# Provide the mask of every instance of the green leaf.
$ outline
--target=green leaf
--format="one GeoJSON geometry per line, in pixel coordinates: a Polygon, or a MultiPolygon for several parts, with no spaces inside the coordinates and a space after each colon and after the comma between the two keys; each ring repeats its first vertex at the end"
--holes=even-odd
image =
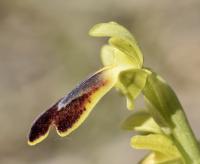
{"type": "Polygon", "coordinates": [[[89,34],[89,35],[97,37],[115,37],[126,38],[131,40],[135,40],[134,39],[131,33],[124,27],[115,22],[109,22],[107,23],[103,23],[97,24],[90,29],[89,34]]]}
{"type": "Polygon", "coordinates": [[[161,77],[154,73],[152,73],[148,78],[146,84],[146,85],[143,91],[145,96],[149,102],[151,104],[157,109],[160,114],[169,125],[170,123],[172,127],[173,126],[172,123],[171,119],[172,119],[171,115],[175,113],[176,113],[177,110],[182,109],[182,107],[178,99],[173,91],[161,77]]]}
{"type": "Polygon", "coordinates": [[[129,130],[133,130],[141,132],[156,133],[162,133],[162,131],[160,127],[158,125],[154,120],[150,114],[145,111],[142,111],[134,113],[131,115],[123,122],[122,127],[124,129],[129,130]]]}
{"type": "Polygon", "coordinates": [[[160,115],[159,111],[150,103],[149,102],[146,98],[144,99],[146,104],[146,110],[147,108],[150,115],[151,115],[155,122],[159,125],[163,132],[167,135],[171,135],[171,133],[172,133],[170,128],[162,116],[163,115],[160,115]]]}
{"type": "Polygon", "coordinates": [[[145,149],[154,151],[159,152],[167,156],[168,157],[180,157],[180,154],[176,147],[175,148],[174,144],[171,139],[170,139],[166,136],[162,134],[149,134],[144,136],[138,135],[131,138],[131,143],[132,147],[136,148],[137,149],[145,149]]]}
{"type": "Polygon", "coordinates": [[[136,42],[131,41],[127,39],[117,37],[113,37],[109,39],[109,43],[117,48],[121,51],[129,56],[130,56],[135,59],[136,63],[134,64],[137,65],[137,68],[141,68],[143,64],[143,56],[136,42]]]}
{"type": "Polygon", "coordinates": [[[195,138],[194,134],[191,129],[188,122],[182,107],[177,97],[174,92],[171,88],[161,77],[154,73],[152,73],[152,74],[148,76],[145,87],[144,86],[143,92],[149,104],[151,104],[153,108],[152,109],[156,111],[165,123],[171,130],[171,135],[173,138],[174,142],[184,158],[187,164],[188,163],[199,163],[200,161],[200,156],[199,158],[200,150],[197,141],[195,138]]]}
{"type": "Polygon", "coordinates": [[[149,154],[148,154],[145,158],[138,163],[142,164],[184,164],[184,162],[180,159],[182,158],[172,156],[170,157],[158,152],[153,152],[149,154]]]}
{"type": "Polygon", "coordinates": [[[119,76],[119,83],[117,83],[117,89],[118,87],[127,98],[130,104],[127,103],[127,108],[129,109],[133,109],[134,105],[133,103],[136,97],[140,94],[144,87],[146,83],[146,80],[148,76],[150,73],[151,72],[144,69],[129,69],[131,70],[126,70],[121,72],[119,76]]]}

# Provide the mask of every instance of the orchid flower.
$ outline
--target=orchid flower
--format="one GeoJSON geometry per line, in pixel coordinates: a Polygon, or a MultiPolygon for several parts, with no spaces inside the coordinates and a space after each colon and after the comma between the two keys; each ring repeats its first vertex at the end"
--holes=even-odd
{"type": "Polygon", "coordinates": [[[115,22],[96,24],[90,31],[89,34],[96,37],[109,37],[108,44],[103,46],[101,50],[101,59],[104,67],[87,78],[71,91],[38,117],[34,122],[29,133],[28,144],[30,145],[34,145],[42,141],[47,137],[51,127],[55,128],[59,136],[63,137],[68,135],[82,124],[89,115],[93,108],[106,93],[114,87],[126,97],[127,101],[127,108],[131,110],[134,108],[134,101],[139,94],[143,94],[147,105],[147,109],[133,114],[125,120],[122,126],[124,129],[137,131],[139,135],[133,136],[131,140],[131,147],[138,149],[146,149],[151,151],[141,162],[142,164],[157,163],[199,164],[200,162],[200,150],[196,139],[188,122],[180,102],[172,89],[166,82],[166,81],[154,72],[148,69],[143,66],[143,56],[132,34],[127,29],[115,22]]]}
{"type": "Polygon", "coordinates": [[[127,29],[116,23],[111,22],[95,25],[90,31],[90,35],[95,36],[101,36],[110,37],[109,42],[111,44],[103,46],[101,56],[104,67],[83,81],[74,89],[68,94],[62,98],[51,107],[39,116],[35,121],[32,126],[29,136],[28,145],[34,145],[40,142],[45,139],[48,135],[50,127],[55,127],[58,134],[62,137],[66,136],[80,126],[88,116],[93,108],[97,103],[112,87],[115,87],[126,93],[131,103],[133,95],[129,95],[124,88],[125,88],[122,84],[119,79],[119,74],[125,70],[134,69],[139,69],[142,67],[143,59],[140,51],[136,44],[134,39],[127,29]]]}

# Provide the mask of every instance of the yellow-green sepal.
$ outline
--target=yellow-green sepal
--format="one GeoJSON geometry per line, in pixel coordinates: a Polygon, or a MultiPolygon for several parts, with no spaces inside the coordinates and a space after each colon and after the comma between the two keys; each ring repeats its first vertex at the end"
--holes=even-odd
{"type": "Polygon", "coordinates": [[[161,134],[163,133],[161,129],[158,124],[157,124],[149,113],[143,110],[143,111],[138,112],[134,113],[127,118],[122,124],[122,128],[126,130],[134,130],[138,132],[147,133],[156,133],[161,134]]]}
{"type": "Polygon", "coordinates": [[[170,157],[163,154],[159,152],[155,152],[157,151],[150,153],[142,159],[139,163],[140,164],[184,164],[184,163],[181,159],[181,158],[173,156],[170,157]]]}
{"type": "Polygon", "coordinates": [[[103,23],[97,24],[90,29],[89,34],[90,36],[101,37],[115,37],[126,38],[131,40],[135,40],[131,33],[124,27],[121,25],[115,22],[109,22],[107,23],[103,23]]]}
{"type": "Polygon", "coordinates": [[[172,157],[176,158],[180,158],[181,156],[178,150],[171,139],[167,136],[162,134],[151,134],[147,135],[137,135],[131,138],[131,146],[134,148],[138,149],[142,149],[149,150],[161,153],[165,155],[165,156],[170,158],[172,157]]]}
{"type": "MultiPolygon", "coordinates": [[[[132,57],[126,60],[132,60],[133,62],[133,67],[137,68],[141,68],[143,64],[143,56],[140,50],[140,49],[131,33],[124,27],[115,22],[110,22],[106,23],[102,23],[98,24],[91,28],[92,29],[88,32],[91,36],[100,37],[111,37],[109,40],[109,44],[116,48],[126,55],[132,57]]],[[[120,61],[121,60],[117,61],[120,62],[120,61]]]]}

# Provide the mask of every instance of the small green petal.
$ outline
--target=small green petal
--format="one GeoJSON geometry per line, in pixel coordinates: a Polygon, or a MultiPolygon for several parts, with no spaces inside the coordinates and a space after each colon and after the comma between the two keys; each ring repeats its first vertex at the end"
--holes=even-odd
{"type": "Polygon", "coordinates": [[[135,64],[136,62],[131,56],[127,56],[127,55],[116,48],[110,45],[106,45],[102,47],[101,52],[101,57],[103,65],[107,66],[112,65],[113,65],[117,66],[119,71],[128,70],[126,69],[136,68],[135,64]]]}
{"type": "Polygon", "coordinates": [[[131,41],[128,39],[121,38],[117,37],[113,37],[109,39],[109,43],[117,48],[121,51],[128,55],[133,57],[133,59],[134,57],[136,62],[133,64],[137,65],[137,68],[141,68],[143,64],[143,56],[136,42],[131,41]]]}
{"type": "Polygon", "coordinates": [[[129,130],[133,130],[141,132],[154,133],[162,133],[162,131],[161,129],[151,116],[150,114],[145,111],[142,111],[134,113],[131,115],[123,122],[122,127],[124,129],[129,130]]]}

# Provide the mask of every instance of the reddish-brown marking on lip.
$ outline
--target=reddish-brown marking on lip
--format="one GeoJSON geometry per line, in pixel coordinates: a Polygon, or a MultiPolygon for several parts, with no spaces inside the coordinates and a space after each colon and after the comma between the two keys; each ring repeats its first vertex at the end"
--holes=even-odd
{"type": "Polygon", "coordinates": [[[29,136],[29,141],[32,142],[33,142],[42,136],[43,136],[48,132],[49,128],[52,123],[53,117],[55,115],[57,108],[57,104],[59,103],[56,103],[56,104],[52,106],[52,107],[42,114],[40,115],[38,119],[36,119],[36,120],[33,124],[30,131],[29,136]]]}
{"type": "Polygon", "coordinates": [[[67,130],[68,129],[72,127],[74,123],[78,121],[78,120],[86,109],[85,106],[89,99],[88,99],[91,94],[92,93],[87,93],[89,94],[85,94],[78,98],[74,100],[64,108],[62,110],[58,111],[56,117],[55,115],[54,124],[56,126],[58,131],[62,132],[66,132],[67,130]]]}
{"type": "Polygon", "coordinates": [[[92,103],[92,101],[90,98],[92,95],[94,93],[108,82],[108,80],[104,78],[102,74],[104,72],[98,72],[84,81],[73,90],[65,97],[60,100],[54,105],[45,112],[33,123],[29,136],[29,142],[33,142],[40,138],[40,137],[45,135],[48,131],[51,125],[57,126],[56,127],[59,132],[65,132],[73,126],[79,119],[86,109],[85,106],[88,103],[92,103]],[[58,105],[61,101],[66,104],[60,109],[58,109],[58,105]]]}

